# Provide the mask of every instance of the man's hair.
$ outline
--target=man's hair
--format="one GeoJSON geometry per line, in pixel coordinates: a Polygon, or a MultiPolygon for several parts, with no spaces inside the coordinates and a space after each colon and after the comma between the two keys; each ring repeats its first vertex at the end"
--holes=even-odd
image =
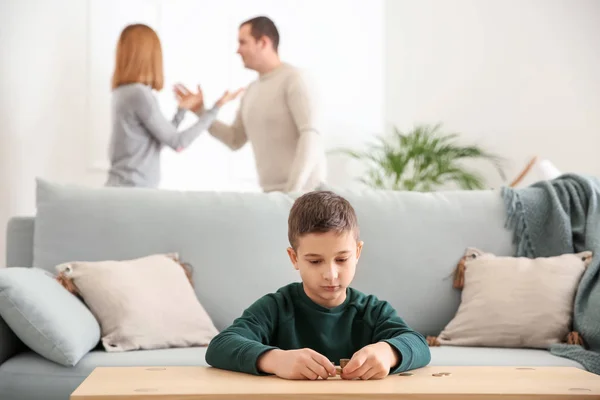
{"type": "Polygon", "coordinates": [[[298,239],[304,235],[312,233],[324,233],[333,231],[339,234],[352,231],[357,241],[360,234],[356,215],[354,209],[346,199],[330,191],[314,191],[305,194],[298,198],[292,206],[288,219],[288,238],[291,246],[296,250],[298,239]]]}
{"type": "Polygon", "coordinates": [[[240,27],[249,24],[251,28],[251,35],[257,40],[264,36],[268,37],[272,41],[273,48],[276,52],[278,51],[279,39],[279,33],[277,28],[273,21],[269,18],[265,16],[259,16],[254,18],[253,18],[246,21],[241,24],[240,27]]]}

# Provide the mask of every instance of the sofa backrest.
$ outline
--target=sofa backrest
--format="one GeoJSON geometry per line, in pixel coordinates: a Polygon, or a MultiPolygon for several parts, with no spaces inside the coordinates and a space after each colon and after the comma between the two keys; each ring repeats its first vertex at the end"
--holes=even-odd
{"type": "MultiPolygon", "coordinates": [[[[127,188],[92,188],[54,184],[38,179],[37,210],[33,225],[31,219],[12,220],[9,232],[8,258],[10,262],[26,262],[29,257],[33,266],[54,272],[56,264],[77,260],[97,261],[110,259],[123,260],[156,253],[176,252],[194,267],[194,278],[197,295],[219,329],[228,325],[259,297],[299,278],[286,255],[288,213],[297,194],[269,193],[191,192],[127,188]],[[34,245],[29,256],[22,249],[28,246],[34,245]]],[[[511,233],[504,228],[505,208],[498,191],[461,191],[426,193],[380,191],[335,190],[351,202],[357,213],[364,247],[353,286],[390,302],[407,323],[424,334],[437,334],[453,316],[458,306],[461,293],[452,288],[452,272],[467,247],[475,247],[500,255],[512,255],[511,233]]]]}

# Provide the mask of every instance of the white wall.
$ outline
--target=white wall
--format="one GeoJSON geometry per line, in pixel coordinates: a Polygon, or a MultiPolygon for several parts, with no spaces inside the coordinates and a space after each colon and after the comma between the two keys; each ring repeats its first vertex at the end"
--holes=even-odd
{"type": "MultiPolygon", "coordinates": [[[[533,155],[551,160],[563,172],[589,173],[600,176],[600,42],[600,2],[596,0],[451,0],[387,0],[386,5],[386,119],[389,129],[393,123],[405,130],[415,124],[442,122],[448,130],[463,132],[466,140],[480,144],[508,159],[508,177],[513,179],[533,155]]],[[[492,187],[502,183],[492,168],[485,164],[484,170],[492,187]]]]}
{"type": "Polygon", "coordinates": [[[85,91],[87,80],[86,35],[86,2],[74,0],[63,0],[59,2],[0,0],[0,228],[0,255],[4,261],[5,229],[8,218],[14,215],[33,215],[35,208],[35,191],[34,178],[38,176],[64,182],[84,182],[86,177],[85,162],[87,99],[85,91]]]}
{"type": "MultiPolygon", "coordinates": [[[[91,88],[90,131],[92,138],[90,155],[95,170],[106,170],[106,151],[110,129],[110,93],[107,89],[114,63],[114,45],[122,28],[130,22],[145,22],[157,30],[163,45],[166,79],[165,89],[159,95],[159,101],[169,117],[176,107],[171,88],[178,81],[193,87],[201,83],[209,107],[226,89],[235,90],[256,78],[256,73],[245,69],[236,53],[238,25],[244,20],[262,14],[271,17],[277,24],[281,34],[280,53],[282,59],[304,69],[317,92],[321,112],[319,128],[325,135],[328,147],[347,143],[367,132],[383,130],[384,100],[383,73],[384,69],[383,0],[366,2],[362,0],[287,0],[223,0],[216,2],[209,0],[133,0],[126,2],[118,0],[91,0],[89,51],[93,60],[89,75],[91,88]],[[366,49],[358,57],[354,54],[357,48],[366,49]],[[363,23],[363,30],[354,28],[363,23]]],[[[248,144],[240,151],[234,153],[209,135],[202,135],[191,147],[179,155],[166,148],[163,154],[162,188],[196,190],[259,190],[251,148],[248,144]]],[[[334,182],[343,182],[346,176],[333,159],[330,177],[334,182]]],[[[225,121],[232,121],[239,102],[225,106],[220,116],[225,121]]],[[[182,127],[193,123],[195,116],[188,116],[182,127]]]]}

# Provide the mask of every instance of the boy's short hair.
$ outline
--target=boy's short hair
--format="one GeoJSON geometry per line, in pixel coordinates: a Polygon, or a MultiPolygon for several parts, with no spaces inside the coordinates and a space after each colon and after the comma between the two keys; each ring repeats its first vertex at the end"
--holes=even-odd
{"type": "Polygon", "coordinates": [[[345,198],[330,191],[313,191],[300,196],[294,203],[290,211],[288,219],[288,238],[291,246],[296,250],[298,239],[304,235],[312,233],[324,233],[333,231],[339,234],[346,232],[352,231],[357,241],[359,237],[359,230],[356,213],[353,207],[345,198]]]}

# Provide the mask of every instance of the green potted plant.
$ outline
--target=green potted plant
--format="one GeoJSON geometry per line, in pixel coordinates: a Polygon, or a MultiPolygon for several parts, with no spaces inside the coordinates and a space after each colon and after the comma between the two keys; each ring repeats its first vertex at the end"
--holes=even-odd
{"type": "Polygon", "coordinates": [[[376,137],[376,142],[367,146],[365,150],[359,151],[348,149],[341,149],[337,151],[367,164],[366,176],[359,178],[360,181],[370,187],[378,189],[418,191],[432,191],[446,184],[454,183],[462,190],[485,189],[485,180],[480,174],[467,168],[462,163],[466,160],[483,159],[491,162],[504,181],[505,179],[501,158],[477,146],[459,144],[457,140],[458,134],[441,132],[441,124],[433,125],[421,125],[406,133],[395,128],[392,135],[388,138],[380,136],[376,137]]]}

